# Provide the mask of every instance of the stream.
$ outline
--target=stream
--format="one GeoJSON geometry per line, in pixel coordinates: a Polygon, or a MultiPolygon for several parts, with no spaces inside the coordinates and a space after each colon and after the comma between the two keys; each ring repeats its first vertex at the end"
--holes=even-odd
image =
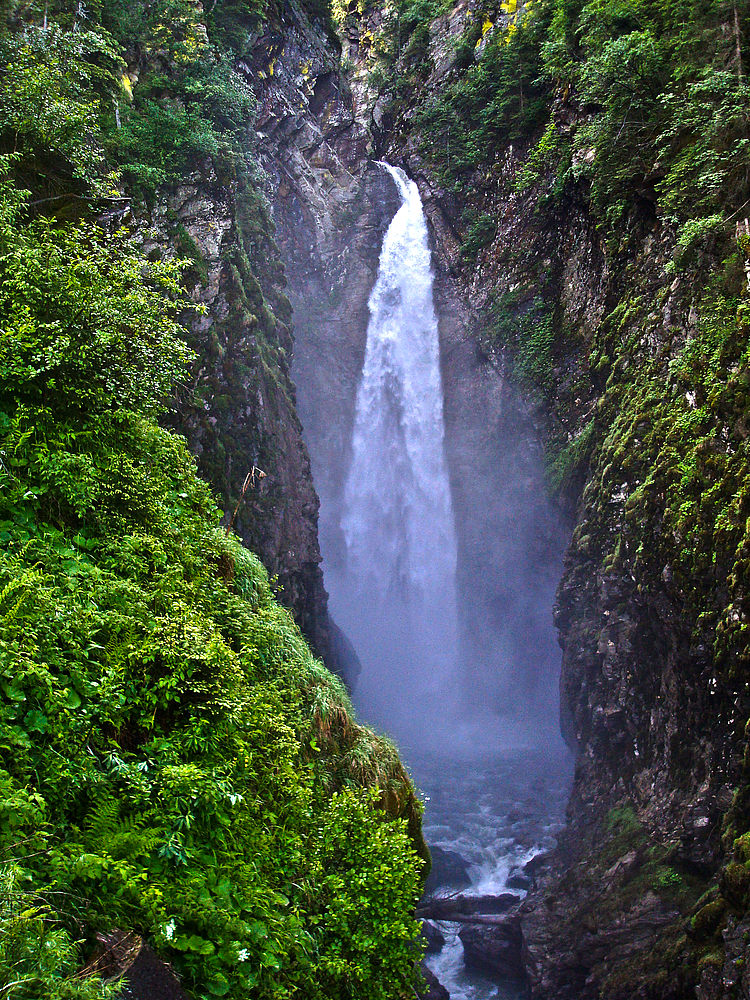
{"type": "MultiPolygon", "coordinates": [[[[498,895],[507,891],[523,897],[526,891],[514,885],[514,879],[531,859],[554,846],[556,833],[561,829],[572,775],[572,762],[566,751],[552,742],[545,750],[529,747],[498,749],[478,757],[464,758],[413,754],[408,760],[425,804],[424,832],[429,845],[458,853],[468,864],[471,885],[460,890],[463,895],[498,895]]],[[[499,982],[497,978],[473,968],[466,968],[458,924],[442,921],[437,923],[447,940],[440,953],[426,956],[428,966],[450,993],[451,1000],[521,1000],[526,995],[516,984],[499,982]]],[[[436,889],[437,895],[454,891],[450,886],[436,889]]]]}

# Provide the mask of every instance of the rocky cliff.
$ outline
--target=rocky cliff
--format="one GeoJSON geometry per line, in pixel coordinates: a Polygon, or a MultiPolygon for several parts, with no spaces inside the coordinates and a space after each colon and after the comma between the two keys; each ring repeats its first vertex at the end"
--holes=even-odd
{"type": "MultiPolygon", "coordinates": [[[[275,241],[271,197],[273,171],[286,169],[285,151],[262,131],[282,105],[291,132],[305,128],[308,82],[324,71],[332,73],[337,61],[337,45],[324,20],[292,4],[262,20],[251,10],[228,13],[229,24],[217,21],[197,3],[183,32],[196,48],[216,44],[228,62],[223,68],[229,87],[251,97],[242,112],[236,152],[221,147],[190,158],[189,168],[135,203],[136,234],[151,257],[176,254],[192,262],[186,277],[195,309],[186,317],[197,358],[190,381],[180,389],[171,424],[185,435],[204,475],[222,500],[226,522],[237,511],[233,526],[248,546],[258,553],[272,576],[281,601],[292,609],[312,647],[335,669],[344,672],[339,643],[328,616],[317,533],[318,500],[303,439],[290,368],[292,353],[292,318],[282,253],[275,241]],[[287,73],[283,46],[296,45],[294,69],[287,73]],[[306,78],[302,71],[303,53],[316,73],[306,78]]],[[[138,100],[186,100],[182,69],[186,56],[147,44],[133,44],[128,52],[128,99],[139,112],[138,100]]],[[[179,25],[174,31],[172,45],[181,38],[179,25]]]]}

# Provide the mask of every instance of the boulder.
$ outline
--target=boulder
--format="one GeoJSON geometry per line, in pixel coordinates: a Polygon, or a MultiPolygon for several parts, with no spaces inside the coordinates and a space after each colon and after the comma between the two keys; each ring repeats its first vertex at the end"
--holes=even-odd
{"type": "Polygon", "coordinates": [[[90,961],[82,972],[82,977],[98,974],[108,981],[119,981],[119,1000],[189,1000],[188,994],[183,990],[171,966],[158,956],[136,932],[115,929],[97,934],[97,947],[90,961]]]}
{"type": "Polygon", "coordinates": [[[148,946],[144,945],[135,961],[126,974],[125,979],[126,986],[122,991],[122,1000],[189,1000],[188,995],[182,988],[171,967],[156,955],[148,946]]]}
{"type": "Polygon", "coordinates": [[[432,867],[425,884],[425,892],[431,892],[440,887],[445,888],[465,888],[471,884],[471,879],[468,868],[469,864],[459,853],[438,847],[430,847],[432,867]]]}
{"type": "Polygon", "coordinates": [[[445,943],[445,938],[439,927],[434,923],[427,920],[422,920],[421,936],[426,943],[425,954],[439,953],[445,943]]]}
{"type": "Polygon", "coordinates": [[[450,1000],[450,996],[447,990],[440,983],[437,978],[429,969],[423,961],[420,965],[420,971],[425,980],[425,986],[417,992],[418,1000],[450,1000]]]}
{"type": "Polygon", "coordinates": [[[526,891],[531,887],[532,881],[530,876],[519,871],[520,872],[515,872],[509,876],[506,883],[509,888],[519,890],[526,891]]]}
{"type": "Polygon", "coordinates": [[[522,870],[523,874],[529,877],[532,881],[549,865],[553,852],[547,851],[541,852],[533,857],[524,865],[522,870]]]}
{"type": "Polygon", "coordinates": [[[525,970],[523,958],[523,941],[520,920],[517,914],[511,914],[501,922],[491,925],[468,925],[459,930],[459,936],[464,948],[464,960],[467,967],[479,968],[505,980],[523,981],[525,977],[525,970]]]}

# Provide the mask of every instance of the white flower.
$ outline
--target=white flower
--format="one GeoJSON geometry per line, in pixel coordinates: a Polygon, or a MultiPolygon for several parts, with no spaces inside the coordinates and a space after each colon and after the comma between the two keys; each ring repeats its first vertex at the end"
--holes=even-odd
{"type": "Polygon", "coordinates": [[[167,941],[171,941],[174,937],[176,926],[175,920],[173,918],[164,926],[164,936],[167,941]]]}
{"type": "Polygon", "coordinates": [[[250,956],[249,949],[241,949],[238,953],[238,962],[244,962],[248,960],[250,956]]]}

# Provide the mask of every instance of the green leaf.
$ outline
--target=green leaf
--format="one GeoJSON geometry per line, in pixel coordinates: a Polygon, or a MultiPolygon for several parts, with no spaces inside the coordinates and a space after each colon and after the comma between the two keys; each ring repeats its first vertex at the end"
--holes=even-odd
{"type": "Polygon", "coordinates": [[[209,981],[208,988],[211,993],[216,996],[224,996],[229,992],[230,984],[226,977],[220,973],[216,975],[209,981]]]}
{"type": "Polygon", "coordinates": [[[48,727],[48,720],[42,713],[37,710],[30,710],[25,717],[25,724],[27,729],[33,732],[37,732],[42,734],[46,732],[48,727]]]}
{"type": "Polygon", "coordinates": [[[187,942],[186,949],[202,955],[210,955],[215,951],[215,947],[213,943],[197,935],[193,935],[188,938],[187,942]]]}
{"type": "Polygon", "coordinates": [[[64,703],[68,708],[75,709],[81,706],[82,700],[79,694],[74,689],[67,689],[64,703]]]}
{"type": "Polygon", "coordinates": [[[2,680],[0,682],[0,686],[7,698],[13,701],[22,702],[26,700],[26,694],[11,681],[2,680]]]}

